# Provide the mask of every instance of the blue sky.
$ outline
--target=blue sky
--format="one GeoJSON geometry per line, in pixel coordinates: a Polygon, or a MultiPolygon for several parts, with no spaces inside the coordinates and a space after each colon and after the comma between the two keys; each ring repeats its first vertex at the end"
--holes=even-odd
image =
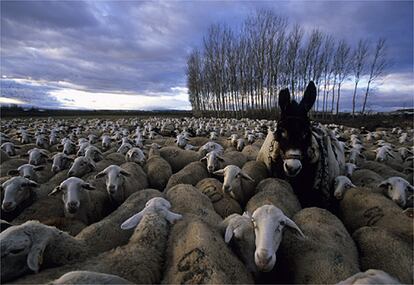
{"type": "MultiPolygon", "coordinates": [[[[14,103],[45,108],[109,109],[189,109],[185,73],[186,57],[194,47],[200,46],[209,26],[215,23],[224,23],[237,30],[245,18],[255,9],[262,8],[272,9],[278,14],[286,16],[291,24],[298,23],[307,31],[317,27],[338,39],[346,39],[352,46],[361,38],[368,38],[372,44],[380,37],[387,38],[389,58],[393,61],[383,82],[374,88],[367,108],[380,111],[412,106],[414,89],[413,68],[413,1],[204,1],[7,1],[1,1],[1,85],[0,104],[14,103]]],[[[343,92],[343,107],[350,108],[352,83],[346,82],[343,92]]],[[[365,84],[362,81],[360,95],[365,84]]]]}

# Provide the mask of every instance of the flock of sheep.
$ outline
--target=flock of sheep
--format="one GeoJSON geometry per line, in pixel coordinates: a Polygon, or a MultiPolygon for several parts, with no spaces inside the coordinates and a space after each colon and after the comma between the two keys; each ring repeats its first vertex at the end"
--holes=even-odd
{"type": "Polygon", "coordinates": [[[16,284],[32,283],[65,284],[195,283],[294,283],[365,284],[413,283],[413,129],[379,129],[371,131],[330,124],[324,127],[331,136],[336,138],[344,158],[340,169],[327,190],[334,198],[331,208],[303,207],[294,187],[285,179],[276,178],[258,157],[266,137],[277,129],[277,121],[266,120],[201,118],[159,118],[81,119],[15,119],[1,120],[1,147],[1,282],[16,284]]]}

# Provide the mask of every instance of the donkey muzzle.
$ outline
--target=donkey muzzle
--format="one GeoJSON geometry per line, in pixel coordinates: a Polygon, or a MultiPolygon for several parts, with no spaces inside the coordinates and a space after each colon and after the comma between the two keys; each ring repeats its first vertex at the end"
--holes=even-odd
{"type": "Polygon", "coordinates": [[[290,177],[295,177],[301,171],[302,167],[301,161],[298,159],[285,159],[284,162],[283,167],[286,175],[290,177]]]}

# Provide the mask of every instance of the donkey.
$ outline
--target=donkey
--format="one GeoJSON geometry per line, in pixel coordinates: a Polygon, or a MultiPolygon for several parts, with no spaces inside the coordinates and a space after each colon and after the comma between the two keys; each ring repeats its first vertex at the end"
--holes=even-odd
{"type": "Polygon", "coordinates": [[[312,80],[308,85],[299,104],[295,100],[291,100],[290,94],[288,89],[281,90],[279,94],[279,104],[281,111],[281,115],[274,132],[269,132],[267,137],[260,150],[257,159],[259,161],[263,161],[267,166],[271,176],[280,178],[288,181],[291,185],[298,197],[303,207],[315,206],[329,209],[333,199],[331,192],[331,187],[333,183],[333,179],[340,173],[340,166],[338,161],[342,155],[333,140],[337,140],[329,130],[321,126],[311,124],[308,114],[316,99],[316,88],[312,80]]]}

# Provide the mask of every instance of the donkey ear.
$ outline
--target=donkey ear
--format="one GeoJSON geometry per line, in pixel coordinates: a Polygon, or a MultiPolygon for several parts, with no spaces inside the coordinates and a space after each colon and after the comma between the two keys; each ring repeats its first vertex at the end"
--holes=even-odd
{"type": "Polygon", "coordinates": [[[288,88],[284,89],[282,89],[279,93],[279,105],[282,111],[285,111],[286,109],[286,108],[290,102],[290,93],[288,88]]]}
{"type": "Polygon", "coordinates": [[[316,88],[316,87],[313,81],[310,81],[304,93],[304,95],[299,105],[299,106],[303,108],[303,110],[307,113],[312,107],[315,102],[317,93],[316,88]]]}

